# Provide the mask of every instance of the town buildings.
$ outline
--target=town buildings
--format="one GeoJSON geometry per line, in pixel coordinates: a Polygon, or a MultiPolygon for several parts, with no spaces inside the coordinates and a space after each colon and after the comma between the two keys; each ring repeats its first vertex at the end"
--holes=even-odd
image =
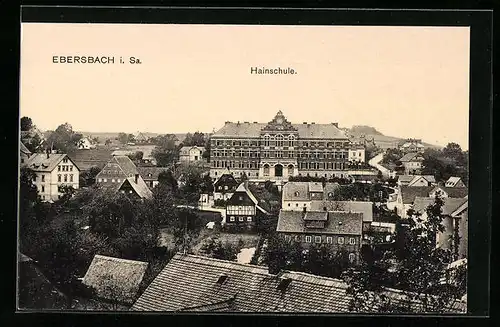
{"type": "Polygon", "coordinates": [[[220,175],[214,183],[214,200],[222,200],[226,201],[231,197],[236,189],[240,183],[236,180],[234,176],[228,172],[220,175]]]}
{"type": "MultiPolygon", "coordinates": [[[[468,197],[463,198],[444,198],[443,201],[442,214],[444,217],[442,223],[444,227],[444,231],[438,234],[436,238],[436,246],[442,248],[452,251],[455,260],[462,259],[467,257],[468,237],[468,197]]],[[[429,197],[416,197],[412,209],[421,215],[420,218],[426,220],[427,218],[427,214],[426,209],[435,202],[435,198],[429,197]]]]}
{"type": "Polygon", "coordinates": [[[430,175],[399,175],[398,178],[398,185],[403,186],[432,186],[437,185],[436,181],[434,176],[430,175]]]}
{"type": "Polygon", "coordinates": [[[82,150],[86,150],[95,148],[96,147],[93,141],[88,137],[83,137],[78,143],[78,149],[82,150]]]}
{"type": "Polygon", "coordinates": [[[242,182],[236,189],[232,195],[227,201],[226,208],[226,226],[231,227],[244,227],[248,229],[254,228],[256,224],[257,215],[259,211],[263,214],[267,215],[270,213],[261,207],[258,200],[253,193],[249,190],[247,182],[242,182]]]}
{"type": "Polygon", "coordinates": [[[114,156],[99,173],[96,177],[96,183],[99,187],[115,192],[120,192],[128,195],[132,195],[141,198],[152,198],[152,193],[143,179],[140,175],[135,165],[128,156],[114,156]]]}
{"type": "Polygon", "coordinates": [[[422,140],[418,139],[410,139],[412,138],[404,140],[399,146],[399,149],[404,153],[415,153],[413,152],[419,153],[423,153],[426,147],[422,144],[422,140]]]}
{"type": "Polygon", "coordinates": [[[165,172],[169,169],[165,167],[143,166],[137,166],[137,171],[138,169],[139,174],[150,189],[153,189],[159,183],[158,179],[159,175],[163,172],[165,172]]]}
{"type": "Polygon", "coordinates": [[[294,211],[280,210],[276,232],[288,242],[299,242],[305,246],[326,244],[334,254],[340,251],[346,251],[350,262],[354,263],[358,262],[360,251],[362,244],[363,220],[363,214],[358,212],[330,211],[317,210],[313,211],[294,211]]]}
{"type": "Polygon", "coordinates": [[[74,189],[79,189],[79,176],[80,170],[74,162],[65,154],[52,153],[49,152],[45,153],[36,153],[30,156],[23,166],[29,168],[36,174],[33,182],[36,186],[42,201],[47,201],[52,202],[58,200],[64,193],[63,187],[66,186],[71,187],[74,189]]]}
{"type": "Polygon", "coordinates": [[[228,169],[236,176],[247,175],[249,179],[278,181],[287,180],[291,176],[340,177],[346,177],[348,169],[349,151],[357,157],[364,157],[363,149],[349,140],[345,133],[339,129],[337,123],[323,124],[310,123],[292,124],[285,117],[280,110],[269,123],[247,122],[228,122],[211,136],[210,168],[210,175],[214,180],[228,169]]]}
{"type": "Polygon", "coordinates": [[[203,162],[203,153],[205,152],[205,148],[196,146],[184,146],[180,149],[179,156],[179,162],[182,164],[190,164],[203,162]]]}
{"type": "Polygon", "coordinates": [[[450,177],[445,183],[445,187],[466,187],[466,186],[460,177],[450,177]]]}
{"type": "Polygon", "coordinates": [[[424,160],[423,156],[420,154],[416,152],[412,152],[404,155],[400,160],[400,161],[404,167],[404,173],[407,175],[416,175],[421,173],[422,168],[422,164],[424,160]]]}

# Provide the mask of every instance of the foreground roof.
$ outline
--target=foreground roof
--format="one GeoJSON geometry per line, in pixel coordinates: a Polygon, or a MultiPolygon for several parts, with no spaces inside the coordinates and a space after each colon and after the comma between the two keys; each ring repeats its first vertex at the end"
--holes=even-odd
{"type": "MultiPolygon", "coordinates": [[[[442,215],[451,215],[461,206],[469,200],[465,198],[443,198],[442,215]]],[[[418,212],[422,213],[426,211],[427,207],[435,202],[435,198],[427,197],[416,197],[413,205],[413,209],[418,212]]]]}
{"type": "Polygon", "coordinates": [[[142,178],[146,181],[157,181],[158,179],[159,174],[160,174],[169,170],[169,168],[165,167],[148,167],[138,166],[137,169],[142,178]]]}
{"type": "MultiPolygon", "coordinates": [[[[174,311],[215,312],[219,311],[228,312],[242,312],[335,313],[345,313],[349,312],[351,296],[346,293],[347,285],[341,280],[323,277],[300,272],[283,271],[275,275],[269,273],[267,267],[251,265],[192,255],[176,254],[134,304],[130,310],[135,311],[174,311]]],[[[388,296],[398,301],[398,291],[387,290],[388,296]]],[[[465,304],[454,305],[453,311],[458,312],[465,310],[465,304]]],[[[374,305],[369,312],[378,312],[378,308],[374,305]]]]}
{"type": "Polygon", "coordinates": [[[83,284],[93,287],[96,291],[97,296],[104,299],[127,303],[132,303],[134,301],[147,268],[148,263],[144,262],[111,257],[99,255],[95,255],[93,260],[83,279],[83,284]]]}
{"type": "Polygon", "coordinates": [[[428,197],[430,192],[435,188],[432,186],[421,186],[417,187],[401,186],[400,188],[402,199],[404,204],[412,204],[417,196],[422,197],[428,197]]]}
{"type": "Polygon", "coordinates": [[[48,172],[52,172],[63,159],[67,157],[73,164],[78,169],[79,169],[73,161],[65,154],[61,154],[51,153],[47,155],[47,153],[35,153],[26,161],[25,166],[35,171],[48,172]]]}

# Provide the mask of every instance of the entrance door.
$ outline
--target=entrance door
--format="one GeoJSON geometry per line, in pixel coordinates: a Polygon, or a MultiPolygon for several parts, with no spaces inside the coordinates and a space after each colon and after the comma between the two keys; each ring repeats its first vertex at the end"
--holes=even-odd
{"type": "Polygon", "coordinates": [[[278,177],[282,177],[283,175],[283,166],[280,164],[278,164],[274,166],[275,172],[275,176],[278,177]]]}

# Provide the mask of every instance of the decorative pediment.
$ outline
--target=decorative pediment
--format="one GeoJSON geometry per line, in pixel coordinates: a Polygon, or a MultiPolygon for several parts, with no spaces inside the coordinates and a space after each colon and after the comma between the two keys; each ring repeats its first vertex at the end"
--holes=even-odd
{"type": "Polygon", "coordinates": [[[263,129],[263,131],[297,131],[297,130],[286,118],[283,114],[281,110],[279,111],[278,111],[276,115],[263,129]]]}

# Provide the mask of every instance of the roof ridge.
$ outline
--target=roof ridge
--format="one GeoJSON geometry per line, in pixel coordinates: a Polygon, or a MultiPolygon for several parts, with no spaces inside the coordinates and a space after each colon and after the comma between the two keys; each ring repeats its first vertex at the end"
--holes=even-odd
{"type": "Polygon", "coordinates": [[[205,260],[211,262],[215,262],[229,264],[236,266],[255,269],[266,270],[266,272],[261,274],[269,275],[273,275],[268,272],[268,267],[264,266],[255,265],[249,264],[245,264],[234,261],[225,260],[207,257],[198,255],[190,254],[184,254],[179,252],[177,253],[172,258],[172,259],[181,260],[184,258],[196,258],[205,260]]]}
{"type": "Polygon", "coordinates": [[[108,256],[96,254],[93,259],[98,258],[110,261],[116,261],[126,263],[141,265],[145,265],[144,264],[148,265],[150,263],[146,262],[137,260],[126,259],[115,257],[108,256]]]}
{"type": "MultiPolygon", "coordinates": [[[[342,284],[347,285],[342,279],[335,278],[317,275],[316,275],[309,273],[298,271],[282,270],[276,275],[280,276],[287,273],[292,274],[299,275],[307,277],[311,277],[315,279],[319,279],[328,281],[337,282],[342,284]]],[[[308,282],[311,283],[315,283],[313,282],[308,282]]],[[[307,282],[309,281],[305,281],[303,282],[307,282]]]]}

